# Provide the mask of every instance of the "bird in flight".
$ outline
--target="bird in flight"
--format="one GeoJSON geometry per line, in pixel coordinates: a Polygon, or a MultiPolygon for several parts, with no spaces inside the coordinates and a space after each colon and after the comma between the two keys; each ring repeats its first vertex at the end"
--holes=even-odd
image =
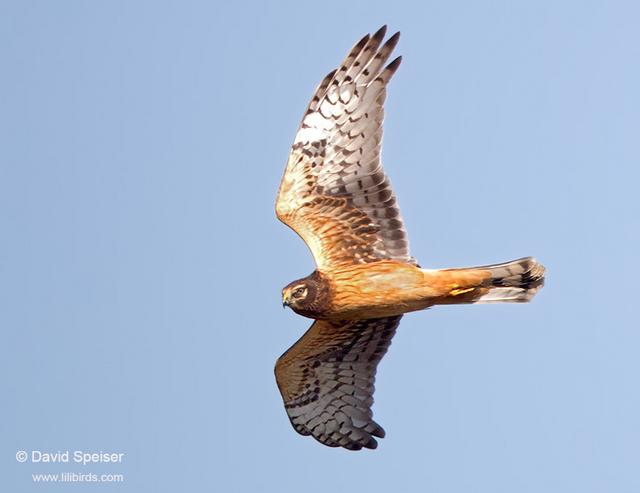
{"type": "Polygon", "coordinates": [[[381,165],[380,152],[386,87],[400,65],[401,56],[387,62],[399,39],[398,32],[383,42],[387,30],[384,26],[374,34],[364,36],[351,50],[340,66],[321,81],[305,113],[291,149],[276,201],[276,216],[305,241],[315,260],[316,270],[308,276],[290,283],[282,290],[282,302],[299,314],[315,320],[307,332],[277,360],[275,374],[288,416],[295,430],[303,435],[310,435],[325,445],[353,450],[377,447],[377,439],[386,436],[383,428],[371,418],[376,367],[387,350],[404,313],[439,305],[497,302],[528,302],[543,285],[545,267],[530,257],[505,263],[478,267],[434,270],[421,268],[410,254],[406,230],[390,182],[381,165]]]}

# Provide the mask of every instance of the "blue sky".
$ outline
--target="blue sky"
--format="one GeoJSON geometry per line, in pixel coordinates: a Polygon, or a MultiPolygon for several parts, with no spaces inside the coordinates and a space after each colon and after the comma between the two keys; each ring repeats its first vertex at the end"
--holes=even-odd
{"type": "Polygon", "coordinates": [[[70,485],[33,484],[32,472],[123,473],[123,484],[73,485],[78,491],[255,491],[604,492],[640,491],[640,414],[637,301],[640,92],[640,9],[636,2],[361,2],[79,2],[13,2],[0,3],[0,136],[0,297],[2,413],[0,470],[6,491],[69,491],[70,485]],[[356,453],[326,448],[293,432],[288,422],[271,372],[276,358],[308,328],[308,321],[280,307],[280,288],[314,269],[304,243],[274,218],[273,203],[291,141],[314,87],[360,37],[384,24],[403,33],[397,52],[405,58],[389,88],[383,159],[399,198],[415,257],[432,268],[487,264],[533,254],[548,267],[547,285],[530,305],[444,307],[406,316],[379,370],[374,415],[388,432],[377,450],[356,453]],[[122,464],[96,465],[17,463],[18,450],[124,452],[122,464]]]}

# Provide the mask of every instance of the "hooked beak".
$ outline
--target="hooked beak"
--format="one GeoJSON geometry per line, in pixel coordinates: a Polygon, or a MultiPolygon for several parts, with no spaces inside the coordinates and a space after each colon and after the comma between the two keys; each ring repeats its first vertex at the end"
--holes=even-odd
{"type": "Polygon", "coordinates": [[[282,304],[283,308],[285,308],[289,306],[289,299],[287,295],[288,294],[283,294],[282,304]]]}

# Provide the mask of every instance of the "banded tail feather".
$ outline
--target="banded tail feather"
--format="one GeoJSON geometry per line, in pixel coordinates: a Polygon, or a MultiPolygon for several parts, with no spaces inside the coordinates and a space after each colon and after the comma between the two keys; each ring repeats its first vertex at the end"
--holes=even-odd
{"type": "Polygon", "coordinates": [[[509,302],[526,302],[530,301],[544,284],[544,278],[545,270],[544,266],[531,257],[528,257],[505,263],[485,267],[488,269],[491,275],[489,291],[477,299],[476,303],[509,302]]]}
{"type": "Polygon", "coordinates": [[[442,269],[434,272],[447,284],[446,294],[438,304],[477,303],[520,302],[529,302],[544,284],[545,267],[530,256],[505,263],[459,269],[442,269]]]}

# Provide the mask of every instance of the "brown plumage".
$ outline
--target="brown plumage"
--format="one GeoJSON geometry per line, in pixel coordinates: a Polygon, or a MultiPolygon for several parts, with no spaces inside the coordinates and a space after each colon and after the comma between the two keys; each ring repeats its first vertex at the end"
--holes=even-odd
{"type": "Polygon", "coordinates": [[[371,36],[367,35],[354,46],[340,67],[327,75],[320,84],[307,109],[293,144],[278,194],[276,209],[277,217],[299,234],[311,250],[317,267],[311,275],[291,283],[283,289],[283,304],[300,314],[315,320],[308,332],[278,360],[274,371],[291,423],[300,434],[312,436],[326,445],[350,449],[375,448],[384,431],[372,418],[373,388],[376,367],[388,347],[403,314],[437,305],[486,302],[528,302],[544,283],[544,267],[530,257],[506,263],[472,268],[435,270],[421,269],[410,254],[407,236],[394,193],[380,163],[383,111],[387,84],[401,63],[400,57],[385,65],[399,39],[399,32],[382,44],[386,31],[384,27],[371,36]]]}

